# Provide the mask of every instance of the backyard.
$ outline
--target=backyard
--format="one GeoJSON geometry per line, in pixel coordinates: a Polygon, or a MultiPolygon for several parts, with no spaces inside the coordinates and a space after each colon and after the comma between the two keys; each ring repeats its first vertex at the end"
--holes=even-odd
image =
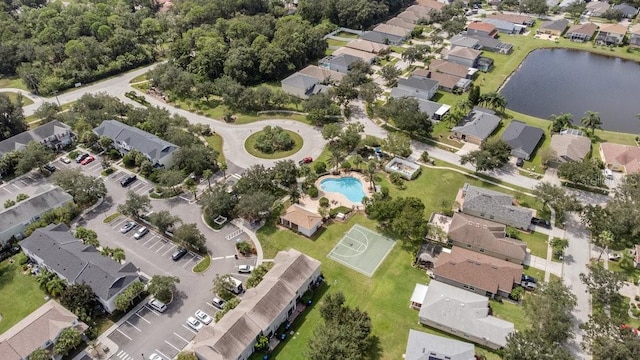
{"type": "Polygon", "coordinates": [[[46,302],[45,298],[45,294],[40,288],[35,278],[28,273],[24,274],[19,263],[20,258],[25,258],[24,254],[20,253],[11,258],[0,263],[0,333],[3,333],[46,302]]]}

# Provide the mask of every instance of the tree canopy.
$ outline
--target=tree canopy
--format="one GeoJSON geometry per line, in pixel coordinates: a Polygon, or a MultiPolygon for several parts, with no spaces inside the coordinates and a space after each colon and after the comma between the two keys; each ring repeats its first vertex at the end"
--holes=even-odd
{"type": "Polygon", "coordinates": [[[105,196],[107,192],[106,187],[104,182],[98,178],[86,175],[84,175],[80,169],[77,168],[73,169],[62,169],[57,171],[53,176],[53,182],[72,195],[76,203],[87,206],[93,204],[100,198],[105,196]]]}
{"type": "Polygon", "coordinates": [[[425,136],[430,136],[433,128],[433,124],[430,120],[428,115],[420,110],[419,103],[416,98],[408,97],[404,97],[400,98],[390,98],[385,106],[381,109],[381,115],[382,117],[393,121],[396,126],[400,129],[416,135],[425,136]]]}
{"type": "Polygon", "coordinates": [[[474,150],[460,157],[460,163],[464,165],[469,162],[475,166],[477,171],[483,171],[496,169],[501,167],[508,162],[511,152],[510,146],[502,139],[493,138],[485,141],[481,145],[479,150],[474,150]]]}

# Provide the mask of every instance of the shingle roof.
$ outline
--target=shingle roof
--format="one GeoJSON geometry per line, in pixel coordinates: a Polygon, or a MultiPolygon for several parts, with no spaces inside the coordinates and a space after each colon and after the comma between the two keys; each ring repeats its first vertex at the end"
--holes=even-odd
{"type": "Polygon", "coordinates": [[[345,53],[341,54],[328,56],[320,60],[320,63],[326,63],[330,64],[337,65],[348,68],[352,64],[357,61],[362,60],[361,58],[345,53]]]}
{"type": "Polygon", "coordinates": [[[281,217],[287,221],[288,221],[306,229],[312,229],[320,223],[322,223],[322,216],[311,212],[296,204],[292,204],[281,217]]]}
{"type": "Polygon", "coordinates": [[[636,24],[630,27],[629,30],[629,31],[631,34],[640,35],[640,23],[636,23],[636,24]]]}
{"type": "Polygon", "coordinates": [[[435,280],[430,282],[427,292],[419,313],[419,317],[458,331],[473,335],[479,338],[483,338],[501,347],[506,346],[506,337],[514,331],[514,324],[488,315],[489,308],[488,300],[485,296],[479,295],[435,280]]]}
{"type": "Polygon", "coordinates": [[[342,55],[352,56],[357,58],[365,62],[370,63],[375,59],[377,55],[373,53],[355,49],[348,47],[341,47],[333,52],[333,57],[338,57],[342,55]]]}
{"type": "Polygon", "coordinates": [[[480,56],[482,52],[478,50],[468,48],[464,47],[456,46],[450,49],[447,55],[450,56],[455,56],[461,58],[472,60],[474,60],[480,56]]]}
{"type": "Polygon", "coordinates": [[[470,29],[478,31],[485,32],[489,34],[496,30],[496,26],[494,24],[487,22],[471,22],[467,27],[467,29],[470,29]]]}
{"type": "Polygon", "coordinates": [[[469,68],[455,63],[444,60],[438,59],[432,59],[429,65],[429,70],[436,71],[453,75],[458,76],[462,78],[466,77],[469,72],[469,68]]]}
{"type": "Polygon", "coordinates": [[[165,157],[176,151],[179,147],[156,136],[140,129],[127,125],[115,120],[105,120],[93,131],[99,136],[106,136],[117,142],[125,143],[129,146],[144,154],[150,158],[152,162],[159,162],[165,157]]]}
{"type": "Polygon", "coordinates": [[[526,256],[526,244],[521,241],[506,237],[505,232],[506,225],[468,215],[459,212],[454,214],[453,218],[449,227],[449,231],[448,236],[451,240],[465,244],[469,244],[475,247],[484,249],[488,251],[524,261],[526,256]]]}
{"type": "Polygon", "coordinates": [[[513,205],[513,197],[507,194],[474,186],[467,183],[462,187],[464,201],[462,205],[462,212],[469,214],[472,212],[479,212],[494,216],[493,221],[501,223],[511,222],[517,224],[522,228],[526,228],[530,224],[533,214],[531,209],[526,208],[513,205]]]}
{"type": "Polygon", "coordinates": [[[604,159],[603,159],[606,164],[618,164],[624,167],[626,173],[640,172],[640,148],[634,146],[630,146],[605,142],[600,144],[600,145],[604,159]]]}
{"type": "Polygon", "coordinates": [[[29,142],[34,141],[39,142],[51,136],[65,133],[72,130],[69,126],[59,121],[55,120],[37,127],[34,129],[26,131],[11,137],[0,142],[0,157],[6,153],[16,150],[21,150],[25,148],[29,142]]]}
{"type": "Polygon", "coordinates": [[[291,301],[295,301],[299,288],[320,268],[320,262],[295,250],[291,249],[287,251],[281,251],[275,256],[273,268],[267,272],[261,282],[254,289],[248,289],[238,307],[230,311],[213,327],[204,327],[194,338],[194,350],[200,357],[209,360],[235,360],[250,346],[254,343],[258,335],[268,328],[271,324],[287,307],[291,301]]]}
{"type": "Polygon", "coordinates": [[[498,13],[497,13],[487,15],[487,18],[492,19],[496,19],[510,22],[516,24],[529,24],[535,21],[535,18],[525,15],[498,13]]]}
{"type": "Polygon", "coordinates": [[[566,34],[568,35],[571,34],[580,34],[588,36],[593,36],[598,29],[597,25],[593,23],[587,23],[583,24],[577,24],[570,27],[566,34]]]}
{"type": "Polygon", "coordinates": [[[397,36],[402,38],[408,35],[411,32],[407,29],[387,24],[381,24],[377,26],[372,30],[374,31],[386,34],[397,36]]]}
{"type": "Polygon", "coordinates": [[[460,77],[444,73],[422,69],[414,71],[414,76],[427,77],[425,78],[431,79],[438,82],[438,85],[446,88],[453,89],[459,82],[461,78],[460,77]]]}
{"type": "Polygon", "coordinates": [[[496,29],[501,30],[512,32],[516,27],[516,26],[513,22],[492,18],[488,18],[483,20],[485,23],[489,24],[494,25],[496,29]]]}
{"type": "Polygon", "coordinates": [[[387,41],[395,43],[402,41],[403,37],[402,36],[398,36],[387,34],[381,32],[375,31],[369,31],[360,35],[360,38],[366,40],[382,44],[385,44],[387,41]]]}
{"type": "Polygon", "coordinates": [[[105,301],[110,299],[133,282],[138,280],[137,269],[132,263],[128,262],[123,265],[108,257],[102,256],[95,247],[84,244],[70,233],[68,227],[64,224],[52,224],[46,227],[38,229],[30,236],[20,242],[20,246],[43,260],[47,268],[65,278],[71,283],[85,283],[91,287],[96,295],[105,301]]]}
{"type": "Polygon", "coordinates": [[[450,253],[443,252],[439,255],[433,271],[437,279],[447,279],[495,294],[501,291],[510,293],[513,287],[514,283],[519,283],[521,278],[523,267],[519,265],[466,249],[454,246],[450,253]]]}
{"type": "Polygon", "coordinates": [[[551,20],[542,22],[542,23],[540,27],[541,30],[546,29],[550,30],[563,31],[566,29],[570,22],[566,19],[559,19],[557,20],[551,20]]]}
{"type": "Polygon", "coordinates": [[[54,341],[61,331],[67,328],[72,327],[76,328],[80,333],[87,329],[87,325],[79,321],[77,316],[53,300],[50,300],[43,305],[35,310],[9,329],[0,335],[0,359],[5,360],[18,360],[25,359],[35,350],[41,347],[48,340],[54,341]]]}
{"type": "Polygon", "coordinates": [[[445,4],[435,0],[416,0],[416,4],[426,7],[431,9],[438,10],[442,9],[445,5],[445,4]]]}
{"type": "Polygon", "coordinates": [[[302,75],[309,76],[317,80],[317,81],[324,82],[330,79],[337,81],[341,81],[346,74],[324,68],[314,65],[310,65],[298,71],[297,73],[302,75]]]}
{"type": "Polygon", "coordinates": [[[28,223],[33,217],[72,201],[73,197],[62,189],[56,186],[51,186],[38,189],[38,193],[25,200],[19,202],[13,206],[0,211],[0,229],[7,230],[19,225],[28,223]]]}
{"type": "Polygon", "coordinates": [[[475,360],[475,348],[473,344],[464,342],[457,340],[434,335],[411,329],[410,328],[404,360],[432,360],[431,353],[435,353],[440,358],[445,358],[449,360],[475,360]]]}
{"type": "Polygon", "coordinates": [[[420,77],[416,76],[412,76],[406,79],[402,78],[398,79],[398,85],[400,85],[420,90],[429,91],[438,86],[438,81],[430,79],[420,77]]]}
{"type": "Polygon", "coordinates": [[[455,35],[450,39],[452,46],[460,46],[470,48],[474,48],[479,45],[479,40],[475,38],[469,36],[463,35],[455,35]]]}
{"type": "Polygon", "coordinates": [[[533,152],[544,134],[544,130],[536,127],[530,126],[523,122],[515,120],[513,120],[509,125],[500,138],[508,143],[512,150],[513,151],[521,152],[530,156],[533,152]]]}
{"type": "Polygon", "coordinates": [[[627,31],[627,27],[617,24],[604,24],[600,27],[600,31],[602,32],[621,35],[625,35],[627,31]]]}
{"type": "Polygon", "coordinates": [[[592,1],[587,3],[586,8],[588,10],[592,12],[598,13],[602,13],[604,12],[612,6],[606,1],[592,1]]]}
{"type": "Polygon", "coordinates": [[[356,39],[346,44],[346,48],[347,47],[376,54],[382,51],[387,51],[390,47],[387,45],[377,43],[365,40],[360,39],[356,39]]]}
{"type": "Polygon", "coordinates": [[[475,109],[470,112],[465,120],[465,123],[461,126],[457,126],[452,129],[452,132],[458,133],[463,135],[476,137],[483,140],[490,136],[500,123],[500,118],[491,111],[485,110],[475,109]]]}
{"type": "Polygon", "coordinates": [[[400,98],[405,97],[416,98],[418,101],[419,108],[421,112],[428,114],[431,119],[438,111],[444,107],[448,109],[451,106],[435,102],[421,98],[415,96],[416,94],[407,90],[402,89],[398,88],[392,88],[391,90],[390,97],[395,98],[400,98]]]}
{"type": "Polygon", "coordinates": [[[386,21],[386,24],[403,28],[410,30],[412,30],[418,25],[411,22],[410,23],[409,17],[410,17],[412,13],[409,12],[404,18],[402,15],[403,13],[399,14],[398,16],[386,21]]]}
{"type": "Polygon", "coordinates": [[[554,134],[551,139],[550,148],[555,151],[556,155],[566,160],[580,161],[584,159],[591,149],[591,143],[590,139],[583,136],[578,136],[566,134],[567,135],[559,134],[554,134]]]}
{"type": "Polygon", "coordinates": [[[638,14],[638,9],[626,3],[622,4],[619,4],[612,7],[614,8],[612,9],[621,11],[625,16],[630,18],[638,14]]]}

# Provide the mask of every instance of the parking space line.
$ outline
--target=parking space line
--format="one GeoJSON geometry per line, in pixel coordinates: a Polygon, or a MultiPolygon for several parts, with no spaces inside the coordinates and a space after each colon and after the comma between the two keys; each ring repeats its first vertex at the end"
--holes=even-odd
{"type": "Polygon", "coordinates": [[[177,351],[179,352],[182,350],[178,348],[173,345],[166,340],[164,340],[164,342],[173,348],[177,351]]]}
{"type": "Polygon", "coordinates": [[[175,248],[175,245],[172,245],[167,251],[162,254],[162,256],[165,256],[171,251],[175,248]]]}
{"type": "Polygon", "coordinates": [[[157,237],[156,235],[152,235],[148,240],[143,243],[143,246],[147,247],[146,246],[149,242],[153,240],[157,237]]]}
{"type": "Polygon", "coordinates": [[[183,266],[183,268],[186,268],[188,264],[189,265],[195,258],[196,257],[192,257],[191,259],[186,262],[183,266]]]}
{"type": "Polygon", "coordinates": [[[5,187],[2,187],[2,189],[6,191],[10,194],[13,193],[5,187]]]}
{"type": "Polygon", "coordinates": [[[131,340],[133,339],[119,329],[116,329],[116,331],[117,331],[130,340],[131,340]]]}
{"type": "Polygon", "coordinates": [[[124,322],[136,329],[137,331],[142,332],[139,328],[134,325],[127,320],[124,322]]]}
{"type": "Polygon", "coordinates": [[[168,359],[172,358],[168,356],[163,353],[157,349],[155,349],[155,353],[156,352],[161,355],[164,356],[162,357],[168,359]]]}
{"type": "Polygon", "coordinates": [[[15,183],[11,183],[11,185],[15,187],[16,189],[20,190],[20,186],[19,188],[16,184],[15,186],[15,183]]]}
{"type": "Polygon", "coordinates": [[[144,306],[151,311],[151,312],[157,316],[160,316],[160,313],[159,313],[150,307],[146,305],[144,306]]]}
{"type": "Polygon", "coordinates": [[[164,240],[161,236],[160,239],[148,248],[150,249],[154,248],[158,243],[164,242],[164,240]]]}
{"type": "Polygon", "coordinates": [[[211,258],[211,260],[220,260],[226,258],[224,257],[214,257],[216,258],[211,258]]]}
{"type": "Polygon", "coordinates": [[[197,332],[187,326],[183,324],[182,325],[183,327],[191,332],[195,334],[197,334],[197,332]]]}
{"type": "Polygon", "coordinates": [[[119,217],[115,220],[115,224],[111,227],[115,228],[119,228],[120,226],[126,222],[127,222],[127,218],[126,217],[124,218],[119,217]]]}
{"type": "Polygon", "coordinates": [[[157,253],[164,248],[167,244],[163,244],[162,246],[155,251],[157,253]]]}
{"type": "Polygon", "coordinates": [[[215,306],[208,302],[206,302],[207,305],[215,309],[217,309],[215,306]]]}
{"type": "Polygon", "coordinates": [[[149,324],[151,324],[151,322],[147,320],[142,316],[138,313],[136,311],[135,315],[139,317],[141,319],[149,324]]]}
{"type": "Polygon", "coordinates": [[[172,333],[179,338],[184,341],[188,344],[189,342],[190,341],[186,339],[181,336],[175,332],[172,333]]]}

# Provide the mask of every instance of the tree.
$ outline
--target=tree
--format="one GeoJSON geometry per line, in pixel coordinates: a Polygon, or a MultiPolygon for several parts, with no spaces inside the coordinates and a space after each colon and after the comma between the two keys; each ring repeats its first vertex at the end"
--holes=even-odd
{"type": "Polygon", "coordinates": [[[365,174],[370,184],[369,189],[373,190],[374,188],[375,190],[375,176],[377,172],[377,165],[374,160],[370,160],[366,165],[365,170],[365,174]]]}
{"type": "Polygon", "coordinates": [[[621,10],[610,8],[606,10],[605,11],[602,15],[603,18],[609,20],[613,20],[617,22],[620,22],[624,17],[624,15],[621,10]]]}
{"type": "Polygon", "coordinates": [[[270,269],[273,265],[273,263],[263,263],[255,268],[254,269],[246,282],[246,287],[251,288],[256,287],[262,280],[264,276],[270,269]]]}
{"type": "Polygon", "coordinates": [[[381,116],[394,122],[395,126],[400,129],[416,135],[425,136],[430,136],[434,124],[429,119],[429,115],[421,111],[417,99],[410,97],[403,97],[401,98],[390,98],[385,106],[382,110],[381,116]]]}
{"type": "Polygon", "coordinates": [[[490,93],[481,94],[479,98],[479,102],[489,107],[494,110],[499,111],[504,111],[507,105],[506,98],[501,94],[497,92],[488,92],[490,93]]]}
{"type": "Polygon", "coordinates": [[[575,1],[564,7],[564,10],[568,13],[575,19],[579,19],[582,14],[586,11],[586,3],[582,1],[575,1]]]}
{"type": "Polygon", "coordinates": [[[170,187],[173,193],[177,195],[177,191],[175,187],[183,181],[185,177],[184,173],[182,171],[173,169],[166,169],[160,171],[158,177],[158,182],[163,186],[170,187]]]}
{"type": "Polygon", "coordinates": [[[139,281],[134,281],[131,285],[124,290],[121,294],[116,297],[115,304],[117,311],[125,312],[131,305],[136,298],[143,292],[145,287],[143,283],[139,281]]]}
{"type": "Polygon", "coordinates": [[[576,211],[581,210],[581,205],[575,194],[569,194],[562,187],[545,182],[540,182],[534,189],[533,194],[543,202],[543,206],[549,206],[555,210],[557,223],[564,223],[566,214],[567,211],[576,211]]]}
{"type": "Polygon", "coordinates": [[[342,133],[342,129],[340,125],[336,123],[327,123],[329,124],[325,124],[322,128],[321,133],[324,139],[330,141],[330,142],[336,140],[342,133]]]}
{"type": "MultiPolygon", "coordinates": [[[[62,293],[60,299],[60,303],[66,308],[76,314],[84,314],[89,317],[93,316],[96,307],[99,303],[97,297],[91,287],[85,283],[76,283],[68,286],[62,293]]],[[[86,319],[80,319],[84,321],[86,319]]]]}
{"type": "Polygon", "coordinates": [[[76,203],[82,206],[87,206],[92,204],[106,195],[107,190],[104,182],[98,178],[90,176],[84,175],[81,170],[76,168],[77,169],[62,169],[55,172],[53,176],[53,182],[72,195],[76,203]]]}
{"type": "Polygon", "coordinates": [[[555,256],[558,258],[562,258],[564,251],[569,245],[568,240],[565,238],[554,237],[551,241],[551,245],[555,256]]]}
{"type": "Polygon", "coordinates": [[[277,190],[274,181],[274,173],[272,169],[268,169],[261,165],[253,165],[243,173],[242,178],[238,180],[234,187],[235,191],[240,194],[244,194],[256,191],[264,191],[269,193],[273,193],[277,190]]]}
{"type": "Polygon", "coordinates": [[[97,234],[95,231],[79,226],[78,226],[74,234],[75,237],[82,240],[83,241],[85,245],[91,245],[89,246],[99,247],[100,245],[97,234]]]}
{"type": "Polygon", "coordinates": [[[428,45],[426,48],[418,45],[417,46],[413,46],[405,49],[401,56],[403,60],[408,62],[410,66],[413,62],[415,62],[420,60],[424,57],[425,53],[429,51],[428,45]]]}
{"type": "Polygon", "coordinates": [[[406,135],[402,133],[398,132],[389,132],[386,139],[383,141],[382,148],[384,151],[392,154],[396,156],[405,157],[409,156],[411,153],[411,142],[410,138],[406,135]]]}
{"type": "Polygon", "coordinates": [[[469,103],[472,107],[478,105],[480,102],[480,98],[481,94],[480,90],[480,86],[476,85],[471,85],[467,98],[469,103]]]}
{"type": "Polygon", "coordinates": [[[111,258],[115,261],[119,263],[120,263],[126,259],[125,251],[121,248],[114,248],[111,254],[111,258]]]}
{"type": "Polygon", "coordinates": [[[382,67],[380,71],[382,78],[386,80],[387,84],[387,85],[393,83],[391,82],[395,81],[402,73],[403,72],[393,65],[394,64],[389,63],[382,67]]]}
{"type": "Polygon", "coordinates": [[[40,119],[41,123],[47,123],[57,119],[56,118],[57,114],[61,111],[61,107],[55,103],[49,102],[44,102],[35,112],[34,114],[37,119],[40,119]]]}
{"type": "Polygon", "coordinates": [[[548,360],[570,360],[574,358],[566,348],[540,340],[541,334],[535,330],[527,329],[525,330],[511,333],[507,337],[507,345],[502,352],[502,358],[505,360],[537,360],[541,359],[548,360]]]}
{"type": "Polygon", "coordinates": [[[335,121],[335,118],[340,116],[340,109],[337,104],[334,103],[329,95],[325,93],[318,93],[320,94],[311,95],[307,101],[308,102],[303,103],[303,110],[308,113],[306,116],[314,125],[319,126],[329,122],[335,121]]]}
{"type": "Polygon", "coordinates": [[[149,217],[149,221],[158,228],[159,232],[162,234],[166,233],[174,224],[181,221],[181,220],[178,216],[172,215],[169,211],[164,210],[152,213],[149,217]]]}
{"type": "Polygon", "coordinates": [[[222,276],[218,274],[213,282],[213,286],[212,291],[218,296],[224,300],[228,301],[234,297],[234,295],[229,289],[234,287],[234,285],[231,279],[230,280],[231,276],[227,274],[222,276]]]}
{"type": "Polygon", "coordinates": [[[237,202],[237,198],[228,192],[225,184],[215,184],[211,189],[207,191],[201,196],[200,201],[201,206],[205,215],[208,219],[213,220],[220,215],[226,217],[232,216],[230,215],[237,202]]]}
{"type": "Polygon", "coordinates": [[[214,174],[212,170],[210,169],[205,169],[202,174],[205,179],[206,179],[208,184],[209,190],[211,189],[211,178],[213,175],[214,174]]]}
{"type": "Polygon", "coordinates": [[[545,0],[521,0],[519,8],[520,12],[535,14],[542,15],[546,14],[549,8],[545,0]]]}
{"type": "Polygon", "coordinates": [[[538,152],[538,153],[540,157],[541,164],[544,166],[548,166],[550,162],[555,160],[556,158],[557,160],[557,155],[556,151],[550,148],[541,148],[538,152]]]}
{"type": "Polygon", "coordinates": [[[408,249],[417,249],[429,231],[429,227],[425,219],[425,205],[420,199],[413,197],[401,197],[393,198],[379,194],[375,194],[366,206],[365,210],[368,216],[372,219],[377,220],[382,228],[389,233],[402,240],[403,246],[408,249]]]}
{"type": "MultiPolygon", "coordinates": [[[[178,169],[185,173],[189,174],[193,173],[197,176],[201,176],[206,169],[215,170],[217,169],[217,161],[218,153],[211,148],[202,144],[195,144],[188,146],[182,146],[174,153],[174,168],[178,169]]],[[[183,175],[181,179],[185,177],[183,175]]]]}
{"type": "Polygon", "coordinates": [[[340,150],[339,149],[335,149],[335,150],[330,152],[328,161],[331,166],[334,170],[334,171],[338,171],[338,170],[340,166],[345,157],[344,153],[340,150]]]}
{"type": "Polygon", "coordinates": [[[150,198],[146,195],[140,195],[130,190],[127,193],[127,198],[125,201],[125,203],[118,206],[118,211],[122,214],[126,216],[130,216],[135,218],[139,220],[143,214],[148,213],[151,207],[150,198]]]}
{"type": "Polygon", "coordinates": [[[602,176],[602,173],[598,165],[594,162],[590,160],[585,160],[583,161],[568,161],[559,165],[557,169],[557,173],[559,177],[580,185],[593,186],[601,186],[604,180],[602,176]]]}
{"type": "Polygon", "coordinates": [[[49,162],[53,160],[54,156],[50,149],[39,142],[34,141],[30,141],[25,148],[21,151],[22,155],[16,166],[16,170],[20,175],[28,172],[34,168],[40,168],[49,162]]]}
{"type": "Polygon", "coordinates": [[[270,212],[276,197],[264,191],[256,191],[256,192],[245,194],[240,198],[235,208],[237,215],[252,223],[267,218],[270,212]]]}
{"type": "Polygon", "coordinates": [[[463,165],[470,161],[476,168],[476,172],[496,169],[501,167],[508,162],[511,154],[511,148],[504,140],[495,138],[486,140],[482,143],[479,150],[476,150],[464,155],[460,159],[460,163],[463,165]]]}
{"type": "Polygon", "coordinates": [[[70,351],[78,346],[81,342],[82,338],[79,332],[74,328],[67,328],[62,330],[53,348],[54,354],[59,355],[67,355],[70,351]]]}
{"type": "Polygon", "coordinates": [[[228,164],[224,160],[218,163],[219,167],[219,168],[223,173],[223,178],[226,179],[226,171],[228,168],[228,164]]]}
{"type": "Polygon", "coordinates": [[[359,95],[361,99],[370,104],[374,104],[378,96],[382,94],[382,89],[374,82],[367,82],[359,86],[359,95]]]}
{"type": "Polygon", "coordinates": [[[51,354],[48,350],[39,348],[35,350],[30,354],[29,355],[29,360],[50,360],[51,358],[51,354]]]}
{"type": "Polygon", "coordinates": [[[281,160],[276,162],[273,168],[274,180],[280,185],[286,187],[296,184],[298,172],[298,168],[293,160],[281,160]]]}
{"type": "Polygon", "coordinates": [[[593,135],[596,129],[602,130],[602,122],[599,113],[591,111],[587,111],[581,120],[581,124],[586,128],[591,130],[591,131],[593,135]]]}
{"type": "Polygon", "coordinates": [[[205,244],[206,240],[204,236],[193,222],[188,224],[183,224],[174,231],[173,240],[177,243],[194,250],[198,252],[202,252],[206,249],[205,244]]]}
{"type": "Polygon", "coordinates": [[[586,265],[590,272],[587,274],[581,272],[580,277],[581,281],[587,286],[587,290],[591,295],[594,301],[606,306],[610,305],[618,299],[621,295],[618,293],[624,282],[624,275],[605,269],[600,263],[586,265]]]}
{"type": "Polygon", "coordinates": [[[46,287],[46,291],[53,297],[57,297],[61,295],[64,290],[66,286],[66,285],[65,281],[59,278],[58,276],[54,276],[51,280],[47,282],[46,287]]]}
{"type": "Polygon", "coordinates": [[[592,239],[595,245],[601,249],[598,259],[599,263],[604,252],[614,244],[614,235],[608,230],[604,230],[592,239]]]}
{"type": "Polygon", "coordinates": [[[148,292],[160,301],[167,304],[171,302],[173,298],[173,294],[176,290],[176,286],[181,280],[176,276],[168,276],[154,275],[149,282],[148,287],[148,292]]]}
{"type": "Polygon", "coordinates": [[[562,113],[564,114],[557,115],[553,114],[549,116],[549,120],[552,122],[549,128],[552,133],[558,133],[563,129],[571,127],[573,123],[573,115],[569,113],[562,113]]]}
{"type": "Polygon", "coordinates": [[[27,130],[27,126],[25,122],[22,107],[22,95],[18,94],[18,101],[15,102],[10,99],[8,95],[4,93],[0,93],[0,141],[4,140],[27,130]]]}
{"type": "Polygon", "coordinates": [[[634,358],[640,351],[640,339],[630,326],[622,326],[604,312],[589,314],[589,321],[580,325],[583,330],[583,340],[581,344],[582,348],[589,352],[596,359],[625,360],[634,358]]]}

